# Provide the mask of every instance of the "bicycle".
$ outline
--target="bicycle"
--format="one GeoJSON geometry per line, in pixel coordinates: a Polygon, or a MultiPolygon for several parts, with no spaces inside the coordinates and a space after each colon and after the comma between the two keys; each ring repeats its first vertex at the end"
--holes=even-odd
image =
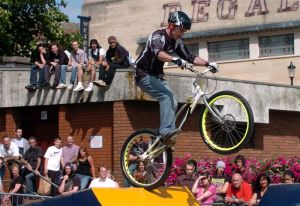
{"type": "MultiPolygon", "coordinates": [[[[200,113],[200,134],[206,145],[213,151],[222,154],[230,154],[240,149],[243,145],[247,143],[252,135],[254,127],[254,119],[251,107],[243,96],[233,91],[221,91],[214,94],[210,97],[204,92],[208,86],[203,90],[198,82],[205,77],[208,79],[205,74],[210,71],[213,74],[218,71],[212,67],[207,67],[203,72],[196,71],[191,64],[187,69],[196,74],[196,78],[193,84],[195,91],[193,95],[189,97],[183,106],[177,111],[176,116],[177,129],[179,132],[188,118],[193,112],[201,98],[205,106],[200,113]]],[[[175,143],[177,133],[166,141],[159,135],[157,130],[151,129],[142,129],[136,131],[127,138],[121,151],[121,169],[127,181],[134,187],[142,187],[146,189],[151,190],[156,188],[163,184],[168,177],[172,166],[173,157],[172,156],[172,147],[175,143]],[[146,174],[151,176],[151,181],[147,180],[136,180],[134,177],[134,170],[139,161],[144,162],[146,174]]]]}

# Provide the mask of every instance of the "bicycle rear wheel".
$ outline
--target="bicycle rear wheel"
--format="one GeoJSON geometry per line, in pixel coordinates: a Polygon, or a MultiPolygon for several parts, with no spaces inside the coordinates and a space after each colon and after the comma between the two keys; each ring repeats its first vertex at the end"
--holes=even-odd
{"type": "Polygon", "coordinates": [[[213,115],[211,113],[207,107],[203,109],[200,115],[200,132],[203,139],[206,145],[212,150],[218,153],[224,154],[228,154],[233,153],[240,149],[244,145],[248,142],[252,135],[254,127],[254,120],[252,111],[250,106],[246,99],[239,94],[235,92],[231,91],[223,91],[215,94],[208,99],[208,103],[215,113],[217,113],[220,119],[213,115]]]}
{"type": "Polygon", "coordinates": [[[146,189],[151,190],[156,188],[164,184],[169,175],[173,160],[171,148],[167,147],[158,141],[155,141],[157,136],[157,131],[150,129],[143,129],[135,132],[128,137],[123,146],[120,159],[121,163],[121,168],[124,175],[129,184],[135,187],[142,187],[146,189]],[[145,173],[145,178],[137,178],[135,171],[137,171],[138,166],[141,161],[144,163],[145,173]],[[149,149],[152,145],[153,145],[153,149],[149,149]]]}

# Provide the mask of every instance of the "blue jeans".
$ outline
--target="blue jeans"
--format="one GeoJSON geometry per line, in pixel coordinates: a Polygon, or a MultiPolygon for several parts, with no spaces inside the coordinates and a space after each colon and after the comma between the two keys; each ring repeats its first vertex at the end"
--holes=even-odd
{"type": "MultiPolygon", "coordinates": [[[[61,68],[61,72],[60,83],[66,84],[66,74],[68,66],[69,65],[62,65],[61,68]]],[[[72,66],[71,73],[71,75],[70,84],[74,84],[76,80],[77,71],[77,67],[76,66],[72,66]]]]}
{"type": "Polygon", "coordinates": [[[37,67],[39,66],[33,65],[31,66],[30,79],[30,85],[38,85],[42,86],[44,82],[44,67],[42,68],[37,67]],[[39,73],[39,77],[37,82],[37,80],[37,73],[39,73]]]}
{"type": "Polygon", "coordinates": [[[5,167],[3,164],[1,168],[0,166],[0,175],[1,181],[3,181],[5,173],[5,167]]]}
{"type": "Polygon", "coordinates": [[[79,174],[77,174],[80,180],[80,185],[81,183],[80,187],[81,191],[83,189],[86,189],[91,178],[90,176],[79,174]]]}
{"type": "Polygon", "coordinates": [[[31,172],[32,173],[30,173],[25,176],[27,191],[27,193],[32,193],[33,195],[35,191],[36,193],[36,178],[35,174],[31,172]]]}
{"type": "Polygon", "coordinates": [[[154,76],[147,75],[147,76],[137,81],[137,85],[144,91],[158,101],[160,106],[160,126],[159,131],[161,135],[164,135],[171,131],[175,130],[176,129],[175,124],[175,115],[177,107],[177,102],[173,93],[165,80],[160,79],[154,76]]]}

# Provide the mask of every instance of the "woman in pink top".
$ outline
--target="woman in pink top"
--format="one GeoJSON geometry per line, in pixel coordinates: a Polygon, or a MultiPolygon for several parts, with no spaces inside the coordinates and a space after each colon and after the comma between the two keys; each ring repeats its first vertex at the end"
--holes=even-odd
{"type": "Polygon", "coordinates": [[[192,189],[192,193],[196,195],[197,200],[201,205],[201,203],[206,205],[207,206],[212,206],[208,204],[213,204],[214,201],[216,197],[216,186],[210,183],[208,177],[204,176],[199,176],[197,180],[195,182],[192,189]]]}

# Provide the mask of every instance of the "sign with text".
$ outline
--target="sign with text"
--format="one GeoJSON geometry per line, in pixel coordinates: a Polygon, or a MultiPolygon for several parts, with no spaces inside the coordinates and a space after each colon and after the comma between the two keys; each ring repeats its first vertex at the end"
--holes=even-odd
{"type": "Polygon", "coordinates": [[[90,141],[90,148],[102,148],[103,146],[103,136],[91,136],[90,141]]]}
{"type": "Polygon", "coordinates": [[[47,111],[41,111],[41,120],[47,120],[48,118],[47,111]]]}
{"type": "Polygon", "coordinates": [[[78,16],[78,17],[80,20],[80,33],[83,38],[83,44],[82,48],[86,53],[88,52],[89,42],[89,23],[91,19],[91,17],[89,16],[78,16]]]}

